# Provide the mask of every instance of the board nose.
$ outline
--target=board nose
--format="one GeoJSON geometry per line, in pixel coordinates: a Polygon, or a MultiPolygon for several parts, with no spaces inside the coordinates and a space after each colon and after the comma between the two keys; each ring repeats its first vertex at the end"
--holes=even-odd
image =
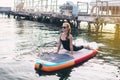
{"type": "Polygon", "coordinates": [[[43,64],[35,64],[35,70],[36,70],[40,69],[41,71],[42,65],[43,64]]]}

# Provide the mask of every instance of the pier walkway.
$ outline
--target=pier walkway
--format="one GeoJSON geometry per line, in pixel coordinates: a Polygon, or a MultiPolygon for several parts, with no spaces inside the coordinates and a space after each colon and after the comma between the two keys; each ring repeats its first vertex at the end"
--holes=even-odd
{"type": "Polygon", "coordinates": [[[107,24],[107,23],[120,25],[120,1],[118,0],[98,0],[95,2],[78,2],[75,4],[70,3],[68,2],[62,5],[58,5],[58,1],[60,0],[15,0],[14,5],[15,3],[15,7],[14,11],[11,12],[11,16],[12,15],[19,20],[20,19],[36,20],[38,21],[52,23],[60,24],[61,25],[64,20],[66,20],[73,24],[75,25],[73,26],[79,26],[80,22],[85,21],[83,22],[88,22],[88,28],[90,32],[91,24],[94,24],[96,31],[97,32],[102,31],[103,25],[103,24],[107,24]],[[77,25],[76,23],[77,21],[77,25]],[[78,12],[75,12],[76,11],[78,12]],[[75,13],[77,14],[74,14],[75,13]]]}

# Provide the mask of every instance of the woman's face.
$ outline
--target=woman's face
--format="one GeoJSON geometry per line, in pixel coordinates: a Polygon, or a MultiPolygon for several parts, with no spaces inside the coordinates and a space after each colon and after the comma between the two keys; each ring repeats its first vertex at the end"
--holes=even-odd
{"type": "Polygon", "coordinates": [[[63,24],[62,27],[62,31],[64,32],[68,31],[68,29],[67,24],[63,24]]]}

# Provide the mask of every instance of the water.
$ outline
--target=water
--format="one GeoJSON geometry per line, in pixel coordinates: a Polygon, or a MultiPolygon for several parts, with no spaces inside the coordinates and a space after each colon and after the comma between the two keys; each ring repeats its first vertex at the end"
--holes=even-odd
{"type": "Polygon", "coordinates": [[[35,73],[34,66],[35,62],[43,55],[49,52],[57,50],[56,49],[56,43],[54,43],[58,40],[61,29],[52,25],[29,21],[17,21],[11,18],[12,19],[10,19],[0,16],[0,80],[49,80],[47,79],[56,80],[91,80],[89,79],[96,80],[120,80],[120,40],[116,39],[114,34],[105,33],[96,35],[97,34],[90,34],[77,31],[73,32],[74,33],[73,38],[75,42],[75,44],[78,44],[78,42],[85,43],[94,41],[98,43],[99,43],[100,47],[98,54],[93,58],[83,64],[79,66],[62,71],[49,75],[39,75],[35,73]]]}

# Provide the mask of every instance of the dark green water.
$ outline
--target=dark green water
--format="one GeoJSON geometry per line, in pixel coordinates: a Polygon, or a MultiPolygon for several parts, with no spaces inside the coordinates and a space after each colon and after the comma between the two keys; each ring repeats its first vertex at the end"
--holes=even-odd
{"type": "Polygon", "coordinates": [[[0,80],[92,80],[120,80],[120,40],[113,34],[107,33],[97,34],[81,32],[76,30],[73,30],[72,35],[73,33],[73,38],[76,45],[80,43],[85,43],[92,42],[94,41],[98,43],[100,48],[98,54],[93,58],[81,65],[70,69],[67,69],[63,71],[49,75],[43,75],[39,76],[36,72],[35,74],[34,66],[35,62],[43,55],[49,52],[54,51],[56,50],[56,46],[55,41],[57,41],[59,37],[61,30],[60,28],[55,26],[36,22],[28,21],[17,21],[13,19],[10,19],[0,16],[0,80]]]}

